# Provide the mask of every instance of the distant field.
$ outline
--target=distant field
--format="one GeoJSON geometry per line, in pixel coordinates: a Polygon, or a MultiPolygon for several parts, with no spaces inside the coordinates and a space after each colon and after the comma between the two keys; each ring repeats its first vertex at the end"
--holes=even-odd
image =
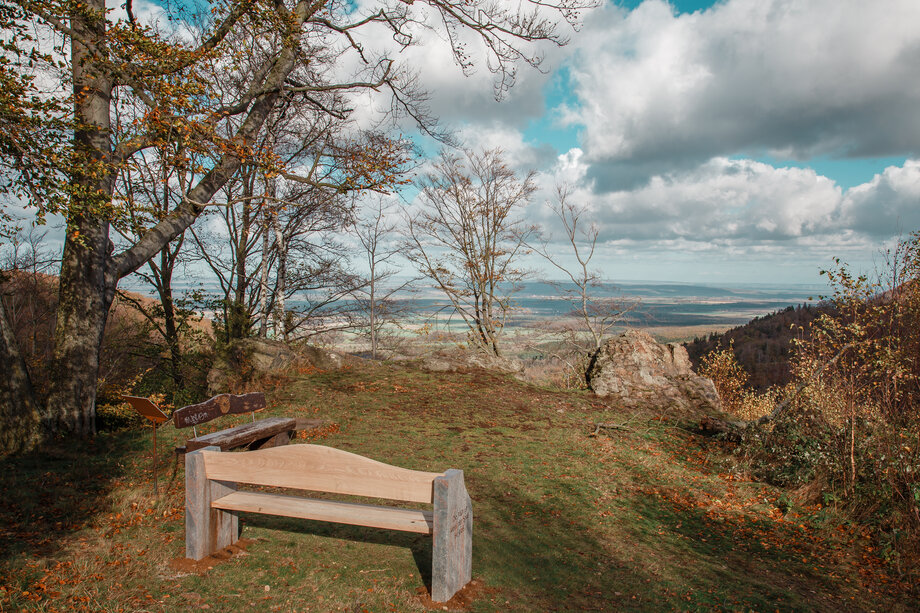
{"type": "MultiPolygon", "coordinates": [[[[628,327],[647,329],[668,340],[686,340],[694,336],[727,329],[747,322],[754,318],[794,305],[813,303],[824,289],[816,286],[786,287],[762,285],[750,285],[742,287],[727,287],[673,283],[663,284],[645,283],[603,287],[592,290],[593,296],[600,302],[628,309],[623,321],[628,327]]],[[[524,328],[546,329],[548,323],[565,318],[572,310],[572,304],[561,297],[560,289],[546,283],[529,283],[513,296],[514,310],[506,322],[509,330],[524,328]]],[[[415,313],[409,319],[410,328],[426,322],[439,329],[452,331],[462,329],[462,322],[447,309],[443,309],[444,303],[436,293],[431,292],[403,303],[415,313]]]]}
{"type": "MultiPolygon", "coordinates": [[[[819,287],[782,287],[759,285],[732,287],[680,284],[649,284],[627,284],[598,288],[594,294],[599,300],[621,305],[629,309],[615,333],[628,329],[646,330],[661,342],[685,342],[716,332],[722,332],[744,324],[755,318],[796,305],[811,303],[825,290],[819,287]]],[[[521,356],[532,354],[533,347],[554,341],[553,332],[564,325],[572,310],[572,304],[560,298],[559,291],[551,285],[531,282],[513,296],[515,308],[506,322],[504,342],[510,353],[521,356]]],[[[399,328],[391,328],[388,333],[409,343],[417,341],[430,345],[464,342],[466,328],[461,318],[447,308],[434,291],[401,303],[411,314],[401,319],[399,328]]],[[[364,350],[364,340],[356,334],[342,334],[332,343],[344,350],[364,350]]]]}
{"type": "MultiPolygon", "coordinates": [[[[621,305],[629,310],[620,329],[630,328],[647,330],[661,342],[682,342],[745,324],[754,318],[796,305],[815,302],[828,289],[818,286],[781,286],[761,284],[750,284],[738,286],[650,282],[630,282],[616,285],[607,284],[592,289],[592,297],[602,302],[621,305]]],[[[505,338],[518,346],[544,342],[546,333],[572,313],[572,304],[562,298],[565,287],[542,282],[529,282],[513,294],[513,309],[506,322],[505,338]]],[[[429,344],[463,341],[466,329],[462,319],[448,308],[442,296],[433,288],[424,289],[416,295],[399,299],[399,306],[408,313],[387,333],[409,341],[420,340],[429,344]]],[[[328,342],[345,350],[362,350],[363,341],[355,334],[332,334],[328,342]]],[[[288,308],[299,308],[296,297],[288,302],[288,308]]],[[[137,291],[147,291],[137,286],[137,291]]]]}

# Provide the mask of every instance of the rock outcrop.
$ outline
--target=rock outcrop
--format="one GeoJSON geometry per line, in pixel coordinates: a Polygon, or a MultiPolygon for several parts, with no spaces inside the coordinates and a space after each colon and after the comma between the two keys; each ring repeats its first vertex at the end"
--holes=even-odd
{"type": "Polygon", "coordinates": [[[415,362],[418,368],[431,372],[461,372],[479,368],[491,372],[506,373],[521,376],[524,370],[523,362],[515,358],[493,356],[482,352],[470,351],[451,351],[444,350],[423,356],[395,356],[391,358],[395,361],[406,361],[415,362]]]}
{"type": "Polygon", "coordinates": [[[674,344],[663,345],[657,342],[647,333],[638,331],[627,331],[609,341],[592,356],[586,375],[588,385],[598,396],[613,399],[625,406],[672,412],[678,415],[690,416],[721,411],[721,403],[713,381],[694,373],[686,350],[683,346],[674,344]]]}
{"type": "Polygon", "coordinates": [[[207,377],[208,393],[213,395],[223,393],[239,391],[234,387],[254,380],[266,373],[287,367],[294,362],[297,356],[292,350],[282,343],[259,338],[249,338],[235,341],[224,351],[217,354],[207,377]]]}

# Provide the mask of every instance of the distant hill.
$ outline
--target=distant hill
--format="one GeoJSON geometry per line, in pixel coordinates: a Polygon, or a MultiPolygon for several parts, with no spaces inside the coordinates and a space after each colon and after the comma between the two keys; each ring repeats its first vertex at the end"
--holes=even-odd
{"type": "Polygon", "coordinates": [[[746,324],[721,333],[715,333],[684,343],[694,367],[698,368],[701,358],[709,352],[733,343],[736,358],[750,375],[750,385],[760,391],[772,385],[783,385],[791,380],[789,362],[792,339],[801,334],[799,330],[803,327],[806,335],[812,321],[822,313],[832,308],[826,304],[815,305],[790,306],[783,310],[756,318],[746,324]]]}

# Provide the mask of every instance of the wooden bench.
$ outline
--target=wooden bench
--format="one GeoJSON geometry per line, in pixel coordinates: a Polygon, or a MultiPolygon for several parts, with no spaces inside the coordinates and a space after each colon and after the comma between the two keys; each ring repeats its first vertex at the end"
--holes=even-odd
{"type": "Polygon", "coordinates": [[[221,394],[201,403],[184,407],[175,411],[172,417],[176,429],[193,427],[193,438],[187,440],[185,445],[176,448],[176,454],[180,454],[210,446],[216,446],[225,451],[242,447],[253,449],[273,447],[287,444],[297,427],[297,421],[292,418],[273,417],[255,420],[255,412],[264,409],[266,405],[264,394],[259,392],[241,395],[221,394]],[[223,415],[252,413],[252,422],[200,436],[197,433],[197,426],[211,421],[223,415]]]}
{"type": "Polygon", "coordinates": [[[238,512],[250,512],[405,531],[433,535],[431,599],[436,602],[445,602],[470,581],[472,548],[472,507],[461,470],[450,469],[442,473],[416,471],[388,465],[362,456],[324,446],[303,444],[239,453],[222,453],[215,446],[186,454],[186,556],[197,561],[228,546],[238,539],[238,512]],[[306,498],[302,496],[239,490],[238,484],[245,484],[369,497],[400,501],[434,504],[431,511],[306,498]]]}

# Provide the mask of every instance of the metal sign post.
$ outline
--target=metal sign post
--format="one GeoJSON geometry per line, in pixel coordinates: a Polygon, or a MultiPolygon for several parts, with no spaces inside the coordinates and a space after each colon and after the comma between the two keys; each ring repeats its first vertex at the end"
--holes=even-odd
{"type": "Polygon", "coordinates": [[[149,398],[129,396],[122,396],[123,400],[127,401],[141,416],[151,421],[153,428],[153,465],[154,493],[158,498],[157,473],[157,451],[156,436],[158,424],[166,422],[168,418],[149,398]]]}

